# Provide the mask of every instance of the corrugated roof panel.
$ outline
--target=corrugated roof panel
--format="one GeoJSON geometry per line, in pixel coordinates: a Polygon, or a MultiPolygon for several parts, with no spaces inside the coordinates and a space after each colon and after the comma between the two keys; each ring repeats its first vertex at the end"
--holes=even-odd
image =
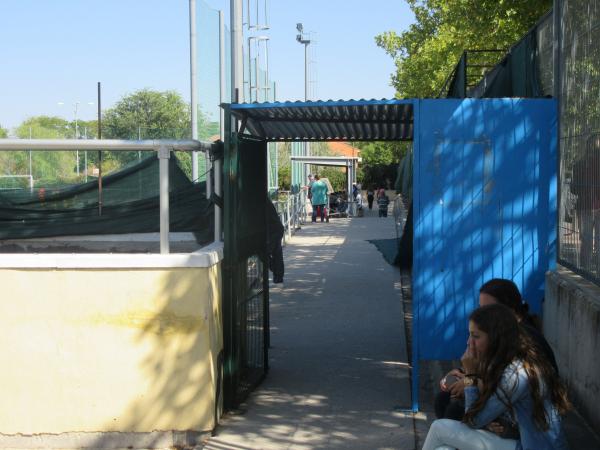
{"type": "Polygon", "coordinates": [[[335,140],[411,140],[413,131],[413,100],[328,100],[330,101],[236,104],[230,105],[231,112],[237,117],[245,122],[247,131],[266,140],[293,140],[297,141],[310,140],[318,141],[335,140]]]}

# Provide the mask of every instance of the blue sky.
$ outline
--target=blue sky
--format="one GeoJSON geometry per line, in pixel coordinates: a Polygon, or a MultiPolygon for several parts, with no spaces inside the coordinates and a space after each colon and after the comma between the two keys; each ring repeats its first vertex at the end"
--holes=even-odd
{"type": "MultiPolygon", "coordinates": [[[[96,113],[96,105],[86,104],[96,101],[96,83],[102,81],[103,109],[109,107],[125,95],[140,89],[175,90],[189,101],[189,43],[188,0],[2,0],[2,16],[0,20],[0,125],[6,128],[15,127],[28,117],[42,114],[60,116],[73,121],[75,102],[80,102],[78,114],[79,119],[93,119],[96,113]]],[[[316,80],[314,90],[318,99],[380,98],[393,97],[394,91],[389,82],[394,67],[392,59],[374,44],[374,36],[386,30],[403,31],[413,21],[413,15],[403,0],[268,0],[270,30],[260,33],[270,36],[269,61],[271,78],[277,82],[277,100],[303,100],[304,90],[304,47],[296,41],[296,22],[302,22],[306,31],[312,32],[311,58],[314,62],[311,72],[316,80]]],[[[229,20],[229,0],[204,0],[211,8],[224,10],[227,24],[229,20]]]]}

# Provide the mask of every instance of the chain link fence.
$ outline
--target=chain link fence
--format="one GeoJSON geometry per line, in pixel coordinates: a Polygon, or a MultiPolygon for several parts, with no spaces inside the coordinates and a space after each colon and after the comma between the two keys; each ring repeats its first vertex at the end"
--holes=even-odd
{"type": "Polygon", "coordinates": [[[559,228],[559,262],[594,282],[600,285],[600,48],[597,43],[600,39],[600,3],[564,0],[558,2],[560,23],[559,34],[560,50],[558,63],[560,119],[559,130],[560,165],[559,228]]]}

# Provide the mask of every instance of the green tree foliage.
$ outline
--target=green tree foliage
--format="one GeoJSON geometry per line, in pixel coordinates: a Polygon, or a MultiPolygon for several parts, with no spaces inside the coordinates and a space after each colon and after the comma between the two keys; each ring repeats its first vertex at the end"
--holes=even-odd
{"type": "Polygon", "coordinates": [[[65,139],[74,137],[74,126],[72,129],[69,122],[59,117],[53,116],[35,116],[27,119],[18,126],[16,130],[17,137],[23,139],[65,139]]]}
{"type": "Polygon", "coordinates": [[[220,127],[219,122],[208,121],[203,113],[199,110],[198,117],[198,123],[199,121],[198,130],[198,136],[200,140],[208,141],[215,136],[220,135],[220,127]]]}
{"type": "MultiPolygon", "coordinates": [[[[3,175],[29,175],[31,171],[37,187],[68,183],[73,183],[79,181],[76,176],[76,165],[77,161],[76,152],[72,151],[52,152],[32,151],[15,151],[13,152],[0,152],[0,165],[3,175]]],[[[74,125],[60,117],[48,116],[35,116],[27,119],[17,127],[15,132],[17,137],[24,139],[65,139],[74,137],[74,125]]],[[[26,180],[20,180],[6,179],[7,186],[18,186],[14,183],[26,183],[26,180]]],[[[79,161],[83,164],[83,158],[79,161]]]]}
{"type": "MultiPolygon", "coordinates": [[[[188,104],[174,91],[159,92],[147,89],[142,89],[124,97],[111,108],[103,113],[102,137],[109,139],[126,139],[130,140],[145,139],[187,139],[191,137],[190,126],[190,113],[188,104]]],[[[149,153],[141,156],[139,152],[108,152],[103,152],[103,171],[110,171],[149,155],[149,153]]],[[[186,160],[185,165],[191,165],[183,153],[178,155],[186,160]]]]}
{"type": "Polygon", "coordinates": [[[362,142],[356,144],[361,150],[362,165],[361,163],[360,170],[357,175],[357,179],[362,184],[365,189],[370,187],[373,188],[384,186],[388,187],[392,184],[396,177],[396,170],[401,159],[410,149],[410,143],[406,142],[362,142]]]}
{"type": "Polygon", "coordinates": [[[361,150],[360,154],[363,166],[387,165],[399,162],[401,158],[406,151],[407,147],[407,143],[393,142],[388,142],[381,141],[377,142],[360,142],[356,144],[361,150]]]}
{"type": "Polygon", "coordinates": [[[291,165],[286,165],[288,166],[278,167],[278,186],[280,190],[286,191],[291,189],[291,165]]]}
{"type": "Polygon", "coordinates": [[[143,89],[124,97],[111,108],[104,113],[103,124],[103,137],[121,139],[184,139],[190,137],[190,127],[189,120],[190,116],[189,107],[179,94],[173,91],[158,92],[147,89],[143,89]]]}
{"type": "Polygon", "coordinates": [[[7,138],[8,136],[8,131],[5,129],[0,125],[0,138],[7,138]]]}
{"type": "MultiPolygon", "coordinates": [[[[189,105],[182,99],[181,95],[174,91],[166,91],[162,92],[146,89],[142,89],[124,97],[111,108],[104,113],[103,126],[103,137],[121,139],[191,139],[190,112],[189,105]]],[[[118,167],[138,159],[140,155],[136,152],[123,152],[117,153],[105,152],[105,158],[108,170],[118,167]]],[[[199,138],[206,140],[215,135],[219,134],[219,122],[209,122],[204,114],[199,110],[198,117],[199,138]]],[[[191,174],[191,154],[184,152],[178,152],[177,157],[182,167],[186,173],[191,174]]]]}
{"type": "Polygon", "coordinates": [[[289,142],[281,142],[277,144],[277,158],[278,168],[281,172],[281,168],[290,167],[291,143],[289,142]]]}
{"type": "Polygon", "coordinates": [[[406,0],[415,15],[415,22],[404,32],[397,34],[393,31],[385,32],[375,37],[377,45],[384,49],[395,61],[396,73],[392,75],[392,82],[398,98],[415,97],[436,97],[464,50],[483,49],[507,49],[519,39],[553,5],[551,0],[528,1],[524,0],[406,0]]]}
{"type": "Polygon", "coordinates": [[[336,167],[322,167],[320,171],[318,172],[322,178],[328,178],[335,192],[340,191],[347,189],[346,184],[346,170],[336,167]]]}

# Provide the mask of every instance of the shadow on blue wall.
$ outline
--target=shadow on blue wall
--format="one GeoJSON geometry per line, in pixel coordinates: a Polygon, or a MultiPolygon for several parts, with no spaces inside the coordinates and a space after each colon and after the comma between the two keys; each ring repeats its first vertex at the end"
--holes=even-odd
{"type": "Polygon", "coordinates": [[[414,205],[415,223],[413,281],[415,315],[416,359],[454,359],[461,356],[466,346],[468,314],[478,305],[478,287],[489,278],[509,278],[515,282],[534,311],[539,313],[544,293],[544,274],[554,264],[556,233],[556,105],[554,100],[511,99],[420,100],[417,122],[419,134],[415,139],[414,205]]]}

